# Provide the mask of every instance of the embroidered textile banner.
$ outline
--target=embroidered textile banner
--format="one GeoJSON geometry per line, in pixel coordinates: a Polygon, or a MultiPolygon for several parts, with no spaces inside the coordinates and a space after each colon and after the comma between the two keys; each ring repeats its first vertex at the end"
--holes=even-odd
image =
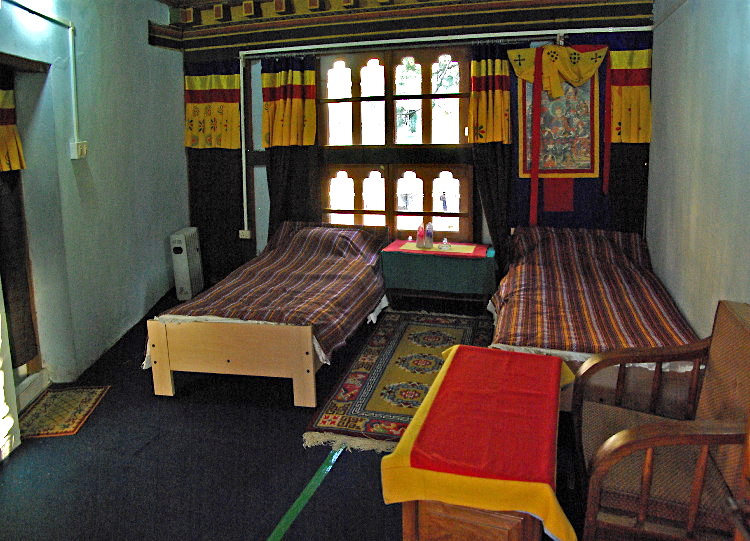
{"type": "Polygon", "coordinates": [[[22,170],[26,167],[21,143],[16,124],[15,101],[15,96],[13,82],[13,71],[0,65],[0,171],[22,170]]]}
{"type": "Polygon", "coordinates": [[[316,84],[315,57],[301,57],[271,58],[262,60],[263,113],[262,118],[263,147],[302,145],[314,145],[316,135],[316,84]]]}
{"type": "MultiPolygon", "coordinates": [[[[545,45],[542,51],[542,88],[553,98],[558,98],[564,94],[563,81],[575,86],[579,86],[591,79],[597,71],[603,60],[607,51],[607,47],[601,47],[590,50],[580,50],[576,48],[553,45],[545,45]]],[[[517,76],[521,79],[534,83],[535,59],[536,48],[508,50],[508,55],[517,76]]]]}
{"type": "Polygon", "coordinates": [[[512,139],[510,124],[510,68],[509,63],[505,58],[505,51],[492,46],[492,44],[479,44],[473,48],[473,58],[471,62],[471,90],[469,106],[469,128],[468,139],[470,143],[480,143],[497,142],[510,143],[512,139]]]}
{"type": "Polygon", "coordinates": [[[185,64],[185,146],[192,148],[210,148],[237,149],[241,148],[240,123],[240,81],[238,60],[200,64],[185,64]]]}
{"type": "Polygon", "coordinates": [[[651,132],[651,114],[650,91],[651,67],[651,49],[610,52],[611,100],[612,121],[611,142],[616,143],[637,143],[650,142],[651,132]]]}

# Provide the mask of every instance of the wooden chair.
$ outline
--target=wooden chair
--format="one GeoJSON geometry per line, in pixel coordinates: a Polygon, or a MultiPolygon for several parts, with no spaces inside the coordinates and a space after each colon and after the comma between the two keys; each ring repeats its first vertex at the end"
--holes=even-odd
{"type": "Polygon", "coordinates": [[[632,349],[595,355],[583,364],[578,371],[573,393],[572,413],[576,443],[576,458],[586,505],[583,539],[731,539],[734,528],[727,497],[741,498],[743,445],[745,441],[747,413],[750,406],[750,305],[721,301],[717,308],[711,337],[692,344],[672,348],[632,349]],[[596,383],[608,369],[618,371],[609,398],[596,383]],[[687,362],[689,371],[663,371],[664,362],[687,362]],[[654,363],[649,369],[632,363],[654,363]]]}

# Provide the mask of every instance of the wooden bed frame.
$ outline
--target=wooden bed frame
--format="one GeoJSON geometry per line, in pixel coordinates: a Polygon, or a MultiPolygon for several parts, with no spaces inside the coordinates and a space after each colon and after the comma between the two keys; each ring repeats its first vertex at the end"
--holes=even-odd
{"type": "Polygon", "coordinates": [[[315,374],[322,363],[315,351],[311,326],[275,325],[234,322],[191,321],[177,322],[164,322],[154,319],[147,321],[149,353],[152,361],[152,372],[155,395],[174,396],[175,392],[173,373],[177,371],[290,378],[293,383],[294,406],[316,407],[316,393],[315,374]]]}

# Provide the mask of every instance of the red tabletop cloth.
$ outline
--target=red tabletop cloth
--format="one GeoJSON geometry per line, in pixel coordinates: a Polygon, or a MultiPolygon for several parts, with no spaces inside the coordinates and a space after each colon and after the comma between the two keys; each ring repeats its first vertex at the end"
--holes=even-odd
{"type": "Polygon", "coordinates": [[[392,252],[396,251],[400,252],[426,254],[436,255],[448,257],[456,257],[483,258],[487,256],[488,245],[465,243],[451,243],[451,246],[470,246],[474,248],[471,252],[459,252],[447,250],[439,250],[440,243],[435,243],[432,249],[412,249],[404,248],[405,243],[412,243],[415,241],[401,240],[395,240],[386,247],[382,251],[392,252]]]}
{"type": "Polygon", "coordinates": [[[526,354],[461,345],[452,361],[411,451],[411,466],[440,472],[485,478],[548,483],[554,490],[555,478],[556,448],[561,361],[556,357],[526,354]]]}

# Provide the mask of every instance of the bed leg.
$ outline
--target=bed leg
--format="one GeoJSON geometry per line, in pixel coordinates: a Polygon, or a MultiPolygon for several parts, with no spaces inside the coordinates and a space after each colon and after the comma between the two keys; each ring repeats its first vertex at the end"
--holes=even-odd
{"type": "Polygon", "coordinates": [[[312,338],[311,327],[305,327],[306,333],[300,359],[300,365],[292,376],[293,382],[294,405],[304,407],[316,407],[316,383],[315,379],[316,371],[316,355],[312,346],[312,338]]]}
{"type": "Polygon", "coordinates": [[[155,320],[150,320],[147,322],[148,332],[148,347],[152,362],[152,375],[155,395],[166,396],[174,396],[175,392],[173,373],[170,368],[169,355],[165,325],[155,320]]]}

